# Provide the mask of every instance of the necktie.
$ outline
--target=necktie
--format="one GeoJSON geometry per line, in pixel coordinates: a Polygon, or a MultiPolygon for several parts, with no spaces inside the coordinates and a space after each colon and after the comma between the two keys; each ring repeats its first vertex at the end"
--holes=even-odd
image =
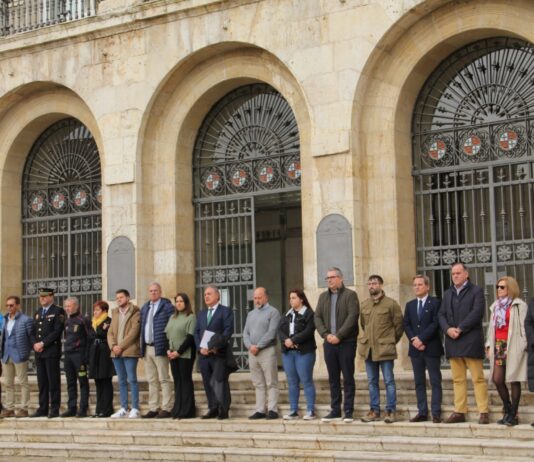
{"type": "Polygon", "coordinates": [[[213,315],[213,309],[211,308],[208,309],[207,320],[208,324],[209,324],[213,315]]]}
{"type": "Polygon", "coordinates": [[[148,333],[146,341],[146,343],[153,343],[153,327],[154,309],[154,305],[155,304],[151,303],[147,321],[148,323],[148,333]]]}
{"type": "Polygon", "coordinates": [[[418,305],[418,317],[420,321],[422,317],[423,305],[422,300],[420,299],[419,298],[418,305]]]}
{"type": "Polygon", "coordinates": [[[42,317],[45,317],[47,313],[47,308],[43,308],[42,313],[42,317]]]}

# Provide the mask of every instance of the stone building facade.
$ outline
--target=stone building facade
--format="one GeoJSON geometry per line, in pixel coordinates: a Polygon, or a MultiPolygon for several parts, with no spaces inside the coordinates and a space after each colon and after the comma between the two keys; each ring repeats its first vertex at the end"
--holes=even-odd
{"type": "Polygon", "coordinates": [[[54,284],[60,296],[84,294],[87,304],[96,297],[112,299],[114,290],[125,284],[142,301],[149,282],[160,281],[169,297],[179,290],[194,294],[207,282],[220,283],[226,299],[243,318],[253,284],[272,286],[274,303],[284,307],[287,289],[303,285],[313,305],[323,287],[322,272],[332,262],[340,261],[351,285],[365,298],[367,275],[378,272],[385,278],[387,294],[405,303],[411,296],[411,277],[419,270],[431,275],[438,293],[447,285],[449,263],[460,259],[472,267],[473,278],[493,297],[492,287],[498,274],[516,274],[527,296],[533,296],[532,258],[534,253],[533,176],[529,78],[534,82],[534,67],[529,61],[534,35],[534,11],[529,0],[105,0],[87,5],[81,0],[68,2],[68,13],[46,27],[31,28],[31,20],[47,22],[28,13],[9,16],[6,7],[16,8],[16,1],[4,5],[4,34],[0,39],[0,286],[2,294],[23,293],[28,307],[35,301],[34,289],[39,283],[54,284]]]}

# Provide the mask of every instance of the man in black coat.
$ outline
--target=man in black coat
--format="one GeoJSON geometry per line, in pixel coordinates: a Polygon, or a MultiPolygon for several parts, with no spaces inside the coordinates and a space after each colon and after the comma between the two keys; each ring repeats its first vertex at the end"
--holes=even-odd
{"type": "MultiPolygon", "coordinates": [[[[534,392],[534,298],[529,301],[527,314],[525,320],[525,329],[527,340],[528,364],[528,387],[530,392],[534,392]]],[[[530,424],[534,427],[534,423],[530,424]]]]}
{"type": "Polygon", "coordinates": [[[444,293],[439,314],[439,323],[445,335],[445,350],[446,356],[450,363],[453,381],[454,399],[454,412],[443,422],[448,423],[466,422],[465,415],[467,411],[467,389],[466,370],[469,369],[474,387],[475,398],[480,415],[479,424],[489,424],[488,403],[488,391],[487,384],[483,371],[483,362],[485,355],[484,333],[482,323],[486,307],[483,289],[469,282],[469,276],[466,266],[462,263],[455,263],[451,268],[451,277],[454,284],[444,293]]]}
{"type": "Polygon", "coordinates": [[[54,304],[54,290],[49,288],[39,288],[39,302],[41,306],[34,316],[34,329],[31,340],[35,354],[39,395],[39,406],[37,410],[31,417],[47,416],[50,418],[59,417],[59,412],[61,395],[60,380],[61,337],[63,333],[65,318],[65,312],[62,308],[54,304]]]}
{"type": "Polygon", "coordinates": [[[418,414],[412,418],[410,422],[427,421],[429,416],[426,389],[426,379],[425,370],[428,370],[432,390],[431,405],[432,419],[435,424],[441,422],[442,384],[442,379],[440,367],[441,357],[443,350],[441,342],[438,315],[441,301],[433,297],[429,296],[430,284],[428,276],[424,275],[416,275],[413,279],[412,285],[416,298],[407,303],[404,314],[404,326],[405,332],[410,342],[409,353],[413,368],[418,410],[418,414]]]}

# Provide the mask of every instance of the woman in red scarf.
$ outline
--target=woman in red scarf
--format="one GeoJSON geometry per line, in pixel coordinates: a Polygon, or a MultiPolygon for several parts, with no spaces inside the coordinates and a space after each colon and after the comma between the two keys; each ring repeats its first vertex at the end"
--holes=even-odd
{"type": "Polygon", "coordinates": [[[504,416],[497,423],[511,426],[519,424],[517,414],[521,393],[521,382],[527,382],[527,357],[526,348],[527,344],[524,323],[527,310],[527,304],[519,298],[520,290],[516,280],[512,277],[506,276],[498,280],[496,287],[497,300],[491,305],[486,347],[486,354],[490,363],[490,379],[495,385],[504,406],[504,416]],[[511,396],[507,386],[510,382],[511,396]]]}

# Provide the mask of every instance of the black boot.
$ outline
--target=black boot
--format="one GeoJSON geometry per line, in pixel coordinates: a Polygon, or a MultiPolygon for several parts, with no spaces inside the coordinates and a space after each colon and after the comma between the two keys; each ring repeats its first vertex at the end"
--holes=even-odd
{"type": "Polygon", "coordinates": [[[510,411],[511,413],[511,407],[512,407],[510,402],[506,402],[505,404],[504,402],[504,412],[503,416],[499,421],[498,419],[497,424],[506,425],[507,420],[508,422],[510,411]]]}
{"type": "Polygon", "coordinates": [[[504,424],[508,426],[514,426],[518,425],[518,414],[517,416],[518,410],[518,405],[514,405],[516,404],[510,406],[509,412],[507,417],[504,421],[504,424]]]}

